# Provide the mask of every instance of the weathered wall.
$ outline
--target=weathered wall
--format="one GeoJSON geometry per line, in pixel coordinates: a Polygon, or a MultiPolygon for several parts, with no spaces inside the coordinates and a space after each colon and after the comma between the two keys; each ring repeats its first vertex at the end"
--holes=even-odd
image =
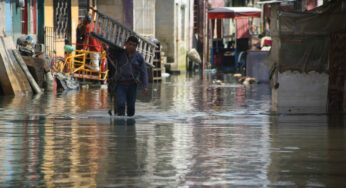
{"type": "Polygon", "coordinates": [[[76,31],[79,20],[79,7],[78,0],[71,0],[71,25],[72,31],[71,33],[72,37],[72,41],[70,42],[75,43],[76,43],[76,31]]]}
{"type": "MultiPolygon", "coordinates": [[[[12,11],[11,10],[7,10],[6,7],[7,9],[6,4],[7,6],[6,1],[0,1],[0,23],[7,23],[5,24],[0,24],[0,35],[3,36],[3,31],[6,31],[6,34],[8,34],[7,30],[8,30],[7,28],[12,25],[8,25],[8,22],[6,20],[7,14],[12,11]]],[[[11,16],[11,12],[9,15],[11,16]]]]}
{"type": "MultiPolygon", "coordinates": [[[[290,53],[289,49],[282,50],[282,40],[285,36],[285,30],[281,28],[281,36],[278,30],[277,14],[276,7],[272,5],[271,29],[273,44],[268,61],[270,65],[269,68],[274,68],[278,64],[280,68],[280,73],[277,69],[273,75],[272,84],[272,98],[273,110],[282,113],[321,113],[332,112],[332,109],[336,109],[333,105],[343,103],[336,97],[342,96],[339,87],[343,85],[345,83],[333,83],[341,79],[335,79],[344,76],[339,73],[338,69],[332,70],[331,67],[334,67],[338,64],[342,64],[343,62],[339,63],[340,58],[339,54],[333,56],[333,53],[329,54],[329,60],[323,60],[324,66],[329,64],[329,68],[322,69],[322,71],[315,69],[307,71],[294,72],[291,70],[296,70],[295,67],[286,69],[281,69],[281,66],[285,63],[290,64],[295,62],[295,60],[289,61],[289,58],[282,62],[282,57],[288,53],[290,53]],[[337,63],[332,61],[334,57],[338,59],[337,63]],[[337,64],[331,66],[330,62],[337,64]]],[[[333,24],[316,33],[321,35],[324,34],[327,36],[334,32],[344,28],[343,24],[344,20],[339,18],[338,25],[333,24]],[[340,27],[335,30],[335,26],[340,27]]],[[[326,12],[322,13],[318,13],[317,18],[309,20],[309,23],[318,23],[324,20],[324,15],[330,16],[332,12],[326,12]]],[[[298,28],[299,24],[294,24],[298,29],[294,31],[304,31],[305,36],[310,36],[305,33],[317,32],[304,25],[298,28]]],[[[343,7],[336,4],[329,4],[334,7],[330,7],[330,10],[336,10],[335,7],[343,7]]],[[[308,58],[308,62],[314,62],[314,56],[308,58]]],[[[339,37],[336,43],[341,44],[342,42],[339,37]]],[[[336,50],[330,48],[330,52],[336,52],[336,50]]],[[[298,51],[305,50],[307,48],[302,48],[298,51]]],[[[342,15],[338,13],[332,13],[336,15],[342,15]]],[[[298,38],[298,34],[294,35],[298,38]]],[[[340,47],[336,47],[336,49],[340,49],[340,47]]],[[[302,17],[305,19],[308,17],[302,17]]],[[[298,54],[296,51],[294,54],[298,54]]],[[[294,20],[300,20],[296,19],[291,19],[294,20]]]]}
{"type": "Polygon", "coordinates": [[[192,29],[190,26],[190,10],[191,2],[189,1],[178,0],[174,2],[168,1],[156,1],[156,36],[161,42],[162,49],[167,57],[167,62],[170,63],[172,70],[186,71],[186,53],[190,46],[190,29],[192,29]]]}
{"type": "Polygon", "coordinates": [[[11,18],[7,18],[8,22],[12,22],[8,25],[11,27],[12,27],[12,34],[15,41],[16,39],[16,38],[20,37],[22,32],[22,28],[21,19],[22,18],[21,11],[21,7],[17,6],[17,2],[13,1],[11,3],[12,11],[12,20],[10,20],[11,18]]]}
{"type": "Polygon", "coordinates": [[[123,0],[98,0],[97,3],[98,10],[100,10],[100,11],[114,19],[115,19],[121,23],[125,24],[125,13],[123,0]]]}
{"type": "Polygon", "coordinates": [[[345,108],[343,108],[345,112],[346,110],[346,67],[344,64],[344,99],[343,97],[344,101],[343,107],[345,108]]]}
{"type": "Polygon", "coordinates": [[[162,50],[167,58],[167,62],[171,63],[173,69],[186,70],[186,53],[190,45],[190,2],[182,0],[173,1],[151,0],[135,0],[131,1],[119,0],[98,0],[98,9],[102,12],[124,24],[125,24],[144,37],[150,38],[154,37],[161,41],[162,50]],[[132,17],[132,21],[128,20],[132,17]]]}
{"type": "Polygon", "coordinates": [[[224,7],[225,5],[225,0],[209,0],[209,4],[211,5],[211,8],[224,7]]]}
{"type": "Polygon", "coordinates": [[[174,23],[175,19],[173,19],[174,17],[174,9],[175,3],[171,1],[166,1],[158,0],[155,7],[156,15],[155,22],[156,20],[156,29],[155,33],[156,37],[160,40],[162,48],[162,51],[166,53],[165,54],[167,57],[167,62],[170,63],[174,63],[174,58],[175,60],[174,53],[174,45],[175,41],[174,34],[174,28],[175,24],[174,23]]]}
{"type": "Polygon", "coordinates": [[[150,38],[154,38],[155,36],[155,4],[156,0],[134,0],[133,3],[133,10],[134,8],[133,15],[133,27],[134,31],[140,34],[145,37],[150,38]]]}
{"type": "Polygon", "coordinates": [[[54,13],[53,4],[53,0],[45,0],[45,27],[54,27],[54,13]]]}
{"type": "Polygon", "coordinates": [[[177,10],[177,28],[178,32],[177,37],[178,47],[176,52],[178,61],[177,64],[177,69],[181,71],[186,71],[187,57],[187,51],[188,51],[190,47],[189,45],[190,41],[189,33],[190,27],[189,29],[190,21],[190,1],[188,1],[180,0],[179,4],[175,7],[179,10],[177,10]]]}
{"type": "Polygon", "coordinates": [[[328,80],[329,76],[325,73],[310,72],[308,73],[288,72],[284,72],[279,74],[278,82],[280,87],[277,90],[277,95],[274,100],[273,110],[282,113],[326,113],[327,108],[327,102],[328,80]]]}

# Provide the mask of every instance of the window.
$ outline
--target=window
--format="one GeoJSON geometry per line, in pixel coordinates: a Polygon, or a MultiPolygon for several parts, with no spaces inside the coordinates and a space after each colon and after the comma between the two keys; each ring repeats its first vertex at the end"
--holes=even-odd
{"type": "Polygon", "coordinates": [[[79,0],[79,19],[83,19],[86,14],[88,13],[89,7],[89,0],[79,0]]]}
{"type": "Polygon", "coordinates": [[[60,37],[62,37],[70,41],[71,39],[71,1],[69,0],[55,0],[53,1],[54,11],[54,16],[55,14],[54,21],[54,29],[56,34],[60,37]]]}

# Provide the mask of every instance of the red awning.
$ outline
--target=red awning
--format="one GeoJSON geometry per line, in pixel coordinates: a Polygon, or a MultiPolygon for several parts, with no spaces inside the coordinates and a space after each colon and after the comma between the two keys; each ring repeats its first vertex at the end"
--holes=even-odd
{"type": "Polygon", "coordinates": [[[250,7],[221,7],[219,8],[215,8],[208,11],[208,19],[217,19],[232,18],[234,19],[242,17],[261,17],[261,9],[250,7]]]}

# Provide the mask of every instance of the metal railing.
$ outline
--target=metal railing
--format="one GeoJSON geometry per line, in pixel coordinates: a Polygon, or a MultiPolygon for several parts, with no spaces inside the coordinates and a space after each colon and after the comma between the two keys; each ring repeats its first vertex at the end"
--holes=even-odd
{"type": "Polygon", "coordinates": [[[44,36],[45,52],[49,59],[50,60],[52,60],[56,55],[56,45],[57,35],[55,35],[55,31],[53,27],[45,27],[44,30],[44,36]]]}

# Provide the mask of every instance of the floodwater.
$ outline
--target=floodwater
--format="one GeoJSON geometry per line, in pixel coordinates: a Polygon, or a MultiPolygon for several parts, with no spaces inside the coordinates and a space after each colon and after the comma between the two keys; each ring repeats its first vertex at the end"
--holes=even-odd
{"type": "Polygon", "coordinates": [[[162,83],[152,85],[149,94],[139,96],[137,101],[136,116],[132,118],[111,118],[107,113],[107,89],[84,87],[77,91],[44,94],[40,96],[14,97],[0,97],[0,187],[209,187],[344,187],[346,183],[346,132],[343,114],[331,117],[324,115],[274,115],[270,113],[271,101],[269,84],[260,84],[249,87],[235,83],[229,75],[197,75],[180,75],[165,79],[162,83]],[[223,85],[214,84],[215,79],[222,79],[223,85]]]}

